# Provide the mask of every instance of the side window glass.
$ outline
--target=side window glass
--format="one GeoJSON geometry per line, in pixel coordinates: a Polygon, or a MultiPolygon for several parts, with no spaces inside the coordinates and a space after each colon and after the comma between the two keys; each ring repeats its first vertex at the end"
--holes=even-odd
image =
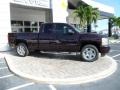
{"type": "Polygon", "coordinates": [[[55,32],[59,34],[74,34],[75,33],[73,29],[73,28],[68,25],[63,24],[59,24],[59,26],[57,23],[56,27],[55,32]]]}
{"type": "Polygon", "coordinates": [[[72,27],[71,27],[68,25],[64,25],[64,34],[74,34],[75,32],[72,27]]]}
{"type": "Polygon", "coordinates": [[[44,28],[44,33],[52,33],[53,31],[53,24],[46,24],[44,28]]]}
{"type": "Polygon", "coordinates": [[[55,32],[59,34],[63,34],[64,32],[64,25],[60,24],[58,25],[57,23],[56,27],[55,32]]]}
{"type": "Polygon", "coordinates": [[[64,25],[64,34],[67,34],[68,32],[68,27],[64,25]]]}

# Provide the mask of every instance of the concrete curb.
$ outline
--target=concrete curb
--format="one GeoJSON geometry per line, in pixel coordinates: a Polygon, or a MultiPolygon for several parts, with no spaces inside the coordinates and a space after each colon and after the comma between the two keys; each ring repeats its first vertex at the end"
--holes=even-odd
{"type": "Polygon", "coordinates": [[[36,82],[44,83],[51,84],[65,84],[63,85],[68,84],[81,84],[90,82],[102,79],[106,77],[107,77],[115,72],[117,68],[117,64],[115,60],[114,60],[110,57],[108,57],[109,59],[112,63],[111,67],[106,69],[106,70],[97,74],[83,77],[71,78],[64,79],[60,79],[46,78],[38,78],[28,74],[22,72],[17,70],[13,65],[12,67],[11,61],[9,55],[5,55],[5,58],[11,71],[15,73],[17,75],[22,77],[27,78],[36,82]]]}

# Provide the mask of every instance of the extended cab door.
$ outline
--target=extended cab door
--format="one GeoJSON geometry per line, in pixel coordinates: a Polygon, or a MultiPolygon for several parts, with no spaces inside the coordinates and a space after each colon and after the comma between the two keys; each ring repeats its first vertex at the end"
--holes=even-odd
{"type": "Polygon", "coordinates": [[[45,51],[55,51],[57,49],[56,42],[56,35],[54,33],[54,24],[50,23],[46,23],[48,24],[43,24],[42,29],[39,35],[39,49],[45,51]]]}
{"type": "Polygon", "coordinates": [[[75,31],[75,29],[71,26],[67,24],[56,24],[56,29],[55,27],[58,42],[57,45],[59,51],[64,51],[69,52],[67,51],[73,52],[71,51],[75,52],[73,51],[79,51],[80,50],[79,41],[79,33],[75,31]]]}

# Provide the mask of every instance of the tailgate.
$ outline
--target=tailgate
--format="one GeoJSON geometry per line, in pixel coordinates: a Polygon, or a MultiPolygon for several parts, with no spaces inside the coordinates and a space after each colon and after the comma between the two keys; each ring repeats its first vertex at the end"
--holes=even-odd
{"type": "Polygon", "coordinates": [[[14,47],[15,46],[16,34],[17,33],[8,33],[8,42],[11,47],[14,47]]]}

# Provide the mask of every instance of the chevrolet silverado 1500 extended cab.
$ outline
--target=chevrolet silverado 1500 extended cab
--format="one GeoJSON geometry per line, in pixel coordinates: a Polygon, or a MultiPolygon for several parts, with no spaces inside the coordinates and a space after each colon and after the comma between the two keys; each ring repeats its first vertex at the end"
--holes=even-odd
{"type": "Polygon", "coordinates": [[[100,52],[102,56],[109,52],[110,48],[108,44],[108,39],[99,35],[95,33],[82,33],[74,27],[68,24],[64,23],[43,23],[40,28],[39,32],[33,32],[15,33],[8,33],[8,37],[9,45],[16,48],[16,51],[19,56],[27,56],[30,52],[35,51],[42,51],[65,52],[80,52],[80,56],[83,60],[88,61],[94,61],[98,59],[99,55],[100,52]]]}

